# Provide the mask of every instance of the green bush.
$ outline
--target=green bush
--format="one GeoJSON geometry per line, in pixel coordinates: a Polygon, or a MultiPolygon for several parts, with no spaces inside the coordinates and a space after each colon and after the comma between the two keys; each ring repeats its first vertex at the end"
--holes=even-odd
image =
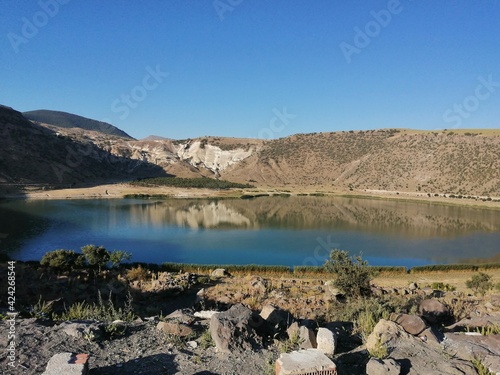
{"type": "Polygon", "coordinates": [[[241,184],[223,180],[219,180],[208,178],[188,178],[166,177],[159,177],[155,178],[150,178],[142,179],[131,182],[132,185],[149,187],[150,186],[165,186],[189,188],[196,188],[217,189],[225,190],[233,188],[254,188],[254,186],[247,184],[241,184]]]}
{"type": "Polygon", "coordinates": [[[46,266],[57,269],[63,271],[67,271],[84,266],[84,259],[83,255],[75,253],[75,251],[69,250],[60,249],[58,250],[50,251],[45,254],[42,258],[40,262],[41,266],[46,266]]]}
{"type": "Polygon", "coordinates": [[[100,272],[102,267],[105,267],[110,260],[110,253],[105,248],[101,246],[91,245],[87,245],[81,248],[81,249],[89,265],[98,267],[100,272]]]}
{"type": "Polygon", "coordinates": [[[363,261],[360,255],[351,257],[347,251],[335,249],[330,252],[330,258],[326,261],[324,266],[326,270],[336,275],[336,278],[333,282],[333,286],[339,289],[349,296],[353,297],[364,296],[368,296],[371,294],[370,281],[372,277],[372,272],[368,265],[367,261],[363,261]]]}
{"type": "Polygon", "coordinates": [[[472,289],[476,294],[478,293],[484,296],[486,292],[493,288],[493,284],[491,281],[491,276],[484,273],[480,272],[477,274],[473,275],[471,279],[466,281],[466,287],[472,289]]]}

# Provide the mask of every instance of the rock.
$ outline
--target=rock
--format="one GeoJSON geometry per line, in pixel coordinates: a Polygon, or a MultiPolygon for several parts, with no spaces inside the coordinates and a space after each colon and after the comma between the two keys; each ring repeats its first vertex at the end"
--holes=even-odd
{"type": "Polygon", "coordinates": [[[418,289],[418,285],[414,282],[411,282],[408,287],[408,288],[410,291],[414,291],[418,289]]]}
{"type": "Polygon", "coordinates": [[[198,343],[195,341],[189,341],[185,344],[192,349],[196,349],[198,347],[198,343]]]}
{"type": "Polygon", "coordinates": [[[486,315],[479,317],[475,317],[463,319],[456,323],[446,327],[449,330],[459,331],[463,331],[467,329],[477,329],[479,330],[484,327],[493,327],[500,326],[500,316],[496,315],[486,315]]]}
{"type": "Polygon", "coordinates": [[[204,311],[195,312],[194,315],[196,317],[205,320],[209,320],[215,314],[219,313],[218,311],[208,310],[202,310],[204,311]]]}
{"type": "Polygon", "coordinates": [[[87,354],[60,353],[53,356],[49,361],[47,365],[46,370],[42,375],[86,375],[88,372],[88,359],[89,355],[87,354]]]}
{"type": "Polygon", "coordinates": [[[397,323],[402,326],[404,330],[408,333],[413,335],[417,335],[424,331],[428,327],[425,323],[420,317],[413,315],[404,314],[400,314],[393,320],[397,323]]]}
{"type": "Polygon", "coordinates": [[[215,269],[211,274],[212,278],[213,277],[221,278],[230,276],[229,272],[225,269],[219,268],[220,269],[215,269]]]}
{"type": "Polygon", "coordinates": [[[299,332],[299,326],[298,322],[294,322],[288,327],[287,331],[287,334],[289,338],[294,338],[292,337],[298,336],[299,332]]]}
{"type": "Polygon", "coordinates": [[[418,336],[425,342],[437,344],[441,343],[441,342],[444,337],[440,332],[435,331],[431,328],[428,328],[421,332],[418,336]]]}
{"type": "Polygon", "coordinates": [[[441,346],[430,343],[423,342],[421,339],[406,333],[402,327],[396,323],[382,319],[378,322],[373,331],[367,339],[366,346],[367,350],[371,353],[385,351],[387,355],[397,361],[401,366],[401,372],[408,375],[429,375],[433,374],[448,375],[477,375],[475,368],[470,361],[457,358],[445,352],[441,346]]]}
{"type": "Polygon", "coordinates": [[[274,327],[279,326],[277,327],[282,327],[287,325],[288,321],[293,319],[290,314],[283,310],[277,308],[267,303],[261,310],[260,315],[264,320],[274,327]]]}
{"type": "Polygon", "coordinates": [[[85,338],[91,341],[98,341],[102,338],[102,334],[101,325],[93,321],[71,321],[61,323],[60,327],[67,335],[78,338],[85,338]]]}
{"type": "Polygon", "coordinates": [[[316,337],[317,349],[327,355],[334,355],[337,343],[337,335],[329,329],[325,328],[319,328],[316,337]]]}
{"type": "Polygon", "coordinates": [[[500,356],[486,355],[482,361],[483,365],[487,367],[490,372],[497,375],[500,374],[500,356]]]}
{"type": "Polygon", "coordinates": [[[314,374],[331,375],[336,375],[337,373],[336,366],[327,356],[317,349],[304,350],[294,351],[290,353],[282,353],[276,363],[276,375],[314,374]]]}
{"type": "Polygon", "coordinates": [[[445,333],[445,348],[447,352],[459,358],[466,360],[471,360],[477,357],[477,356],[482,357],[490,355],[496,356],[500,356],[500,335],[489,335],[485,336],[479,335],[468,335],[453,333],[445,333]]]}
{"type": "Polygon", "coordinates": [[[230,353],[234,351],[240,351],[252,348],[252,345],[255,341],[255,336],[252,328],[250,324],[252,317],[252,311],[241,304],[233,305],[228,311],[215,314],[210,318],[210,330],[211,336],[215,343],[218,351],[224,353],[230,353]]]}
{"type": "Polygon", "coordinates": [[[389,358],[383,360],[372,358],[368,361],[366,368],[366,375],[384,375],[388,374],[395,375],[399,375],[401,371],[401,365],[393,359],[389,358]]]}
{"type": "Polygon", "coordinates": [[[330,280],[324,283],[325,287],[326,285],[326,289],[335,299],[339,299],[343,297],[344,295],[344,293],[337,288],[333,286],[333,281],[330,280]]]}
{"type": "Polygon", "coordinates": [[[316,348],[317,346],[316,338],[313,330],[305,326],[300,326],[299,329],[300,349],[307,349],[316,348]]]}
{"type": "Polygon", "coordinates": [[[163,322],[159,322],[156,328],[159,330],[163,331],[164,333],[181,337],[185,337],[193,334],[193,329],[183,324],[177,323],[163,322]]]}
{"type": "Polygon", "coordinates": [[[449,309],[443,304],[437,300],[433,299],[426,299],[421,302],[418,309],[419,314],[428,322],[431,324],[442,323],[449,319],[450,315],[449,309]]]}
{"type": "Polygon", "coordinates": [[[165,317],[166,320],[170,321],[174,321],[185,324],[190,325],[195,321],[194,316],[191,309],[178,309],[173,312],[165,317]]]}
{"type": "Polygon", "coordinates": [[[250,280],[250,285],[253,290],[253,292],[259,294],[263,295],[267,292],[268,282],[268,281],[259,276],[253,276],[250,280]]]}

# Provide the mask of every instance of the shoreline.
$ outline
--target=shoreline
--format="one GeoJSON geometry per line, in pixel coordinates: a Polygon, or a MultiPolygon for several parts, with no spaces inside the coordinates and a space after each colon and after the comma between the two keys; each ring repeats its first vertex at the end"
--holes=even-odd
{"type": "Polygon", "coordinates": [[[7,194],[0,198],[4,200],[22,199],[31,200],[76,199],[122,199],[126,196],[140,195],[149,196],[153,198],[194,199],[204,199],[239,198],[244,195],[270,194],[270,196],[282,194],[288,194],[292,196],[301,196],[322,195],[330,197],[337,197],[361,199],[386,200],[408,202],[417,202],[431,204],[468,207],[472,208],[500,210],[500,197],[491,197],[491,201],[483,200],[488,198],[482,196],[480,199],[454,198],[432,195],[429,198],[428,193],[412,192],[398,192],[377,190],[355,191],[333,191],[320,187],[316,189],[295,187],[291,188],[273,187],[257,187],[253,189],[239,189],[219,190],[188,188],[166,187],[139,187],[130,185],[126,183],[118,183],[84,187],[38,191],[30,191],[20,194],[7,194]]]}

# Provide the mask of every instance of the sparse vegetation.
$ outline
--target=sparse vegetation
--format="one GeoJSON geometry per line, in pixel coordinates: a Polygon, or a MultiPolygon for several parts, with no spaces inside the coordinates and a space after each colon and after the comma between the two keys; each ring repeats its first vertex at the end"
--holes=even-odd
{"type": "Polygon", "coordinates": [[[79,254],[72,250],[59,249],[45,253],[40,262],[41,265],[50,267],[60,271],[69,271],[78,268],[82,267],[84,265],[85,259],[83,255],[79,254]]]}
{"type": "Polygon", "coordinates": [[[493,284],[491,281],[491,276],[484,273],[480,272],[472,276],[472,278],[466,281],[466,286],[474,291],[475,294],[479,294],[483,296],[490,290],[493,288],[493,284]]]}
{"type": "Polygon", "coordinates": [[[130,183],[131,185],[147,187],[164,186],[188,188],[201,188],[219,190],[225,190],[233,188],[245,189],[246,188],[254,188],[254,186],[247,184],[236,183],[228,181],[208,178],[188,178],[166,177],[158,177],[156,178],[139,179],[130,183]]]}
{"type": "Polygon", "coordinates": [[[330,258],[326,261],[324,266],[326,270],[336,275],[336,277],[333,282],[334,286],[344,292],[346,295],[354,297],[371,295],[370,282],[372,274],[367,262],[362,260],[361,256],[350,256],[348,252],[337,249],[333,249],[330,254],[330,258]]]}

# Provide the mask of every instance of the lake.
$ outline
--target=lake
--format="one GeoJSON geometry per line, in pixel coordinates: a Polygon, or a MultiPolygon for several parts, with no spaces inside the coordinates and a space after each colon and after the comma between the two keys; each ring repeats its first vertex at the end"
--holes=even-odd
{"type": "Polygon", "coordinates": [[[45,252],[57,249],[71,249],[79,251],[82,246],[89,244],[103,245],[109,250],[125,250],[133,254],[132,261],[156,263],[173,262],[214,264],[322,265],[333,247],[361,255],[372,265],[394,265],[410,267],[421,265],[500,260],[500,211],[425,203],[353,198],[298,196],[294,197],[263,197],[246,200],[238,199],[188,199],[142,200],[135,199],[4,201],[0,202],[0,251],[17,260],[39,260],[45,252]]]}

